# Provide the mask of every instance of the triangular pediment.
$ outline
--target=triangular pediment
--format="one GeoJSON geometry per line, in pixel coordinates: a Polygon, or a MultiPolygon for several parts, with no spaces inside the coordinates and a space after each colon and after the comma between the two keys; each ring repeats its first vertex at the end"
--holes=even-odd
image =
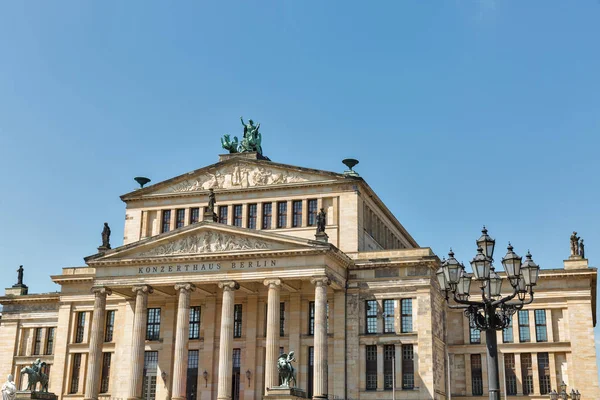
{"type": "Polygon", "coordinates": [[[132,198],[147,197],[207,191],[209,189],[243,189],[285,185],[304,184],[314,182],[343,181],[346,177],[342,174],[275,163],[270,161],[239,158],[232,158],[153,185],[122,196],[123,201],[132,198]]]}
{"type": "Polygon", "coordinates": [[[201,222],[171,232],[133,243],[86,258],[88,262],[146,259],[170,257],[186,257],[198,255],[243,254],[316,249],[329,248],[328,244],[300,238],[236,227],[210,222],[201,222]]]}

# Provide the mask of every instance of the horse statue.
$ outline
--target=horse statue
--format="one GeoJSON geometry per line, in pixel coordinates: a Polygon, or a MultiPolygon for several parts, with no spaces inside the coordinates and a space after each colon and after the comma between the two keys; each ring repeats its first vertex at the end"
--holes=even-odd
{"type": "Polygon", "coordinates": [[[297,384],[296,377],[296,369],[291,365],[292,361],[295,361],[294,355],[294,351],[290,351],[289,354],[282,354],[279,356],[277,366],[281,383],[280,387],[293,387],[297,384]],[[293,386],[291,385],[293,381],[293,386]]]}
{"type": "Polygon", "coordinates": [[[40,359],[37,359],[32,365],[31,367],[25,367],[20,370],[21,375],[28,374],[28,385],[26,390],[35,392],[36,387],[38,383],[40,383],[42,392],[48,392],[48,375],[41,372],[42,368],[47,364],[44,362],[40,362],[40,359]]]}
{"type": "Polygon", "coordinates": [[[225,134],[221,139],[222,148],[229,151],[231,153],[230,154],[239,152],[238,151],[238,145],[239,145],[237,136],[234,136],[234,140],[232,142],[229,134],[225,134]]]}

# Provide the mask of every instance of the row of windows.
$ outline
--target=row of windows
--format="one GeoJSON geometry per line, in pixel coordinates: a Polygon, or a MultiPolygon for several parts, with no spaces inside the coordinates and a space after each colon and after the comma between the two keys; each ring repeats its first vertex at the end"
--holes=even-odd
{"type": "Polygon", "coordinates": [[[363,212],[366,232],[381,245],[383,249],[398,249],[405,248],[399,238],[395,236],[382,220],[365,204],[363,208],[363,212]]]}
{"type": "MultiPolygon", "coordinates": [[[[534,310],[534,314],[536,338],[536,342],[548,342],[546,318],[546,310],[542,309],[540,310],[534,310]]],[[[530,334],[529,312],[526,310],[519,310],[517,316],[518,316],[519,332],[519,342],[524,343],[531,341],[530,334]]],[[[503,330],[503,343],[514,343],[513,330],[513,319],[511,318],[509,326],[503,330]]],[[[470,330],[470,343],[474,344],[481,343],[481,335],[478,329],[471,327],[470,330]]]]}
{"type": "MultiPolygon", "coordinates": [[[[115,310],[107,310],[106,313],[105,321],[104,342],[112,342],[114,333],[115,314],[115,310]]],[[[76,316],[76,322],[75,343],[82,343],[84,339],[86,312],[78,312],[76,316]]]]}
{"type": "MultiPolygon", "coordinates": [[[[44,352],[45,355],[53,355],[54,345],[55,327],[49,327],[46,331],[46,342],[44,352]]],[[[42,351],[42,344],[43,328],[35,328],[34,344],[33,351],[33,355],[40,355],[42,351]]]]}
{"type": "MultiPolygon", "coordinates": [[[[403,344],[401,347],[402,354],[401,363],[401,382],[395,382],[395,369],[394,365],[396,345],[383,345],[383,354],[384,360],[383,364],[384,390],[392,390],[395,386],[399,388],[400,384],[402,389],[413,389],[415,384],[414,369],[414,352],[412,344],[403,344]]],[[[365,378],[366,384],[366,390],[377,390],[377,379],[378,373],[377,364],[377,345],[367,345],[365,349],[366,353],[365,362],[366,360],[366,374],[365,378]]]]}
{"type": "MultiPolygon", "coordinates": [[[[273,216],[273,203],[269,202],[268,203],[236,204],[231,206],[233,215],[232,224],[239,227],[243,227],[243,208],[247,206],[246,227],[250,229],[257,229],[260,225],[260,229],[272,229],[273,216]],[[258,222],[258,206],[262,207],[262,221],[258,222]]],[[[284,201],[276,202],[275,219],[276,217],[276,228],[301,227],[303,223],[303,206],[304,200],[295,200],[291,202],[291,224],[288,223],[288,202],[284,201]]],[[[177,209],[173,210],[161,210],[161,233],[169,232],[172,228],[171,221],[172,212],[175,212],[175,229],[180,228],[186,225],[185,216],[185,209],[177,209]]],[[[318,211],[317,198],[307,200],[307,226],[315,226],[318,211]]],[[[229,205],[218,206],[217,214],[219,223],[227,224],[229,220],[229,205]]],[[[196,223],[200,221],[200,207],[189,208],[189,219],[188,224],[196,223]]],[[[202,211],[208,211],[205,206],[202,211]]]]}
{"type": "MultiPolygon", "coordinates": [[[[80,382],[80,378],[82,355],[81,353],[74,353],[72,356],[72,361],[71,378],[69,388],[69,394],[75,394],[79,392],[80,382]]],[[[101,374],[100,393],[107,393],[109,389],[110,370],[111,366],[112,353],[107,352],[102,354],[102,367],[101,374]]]]}
{"type": "MultiPolygon", "coordinates": [[[[379,314],[379,308],[377,300],[367,300],[365,303],[365,308],[366,334],[377,334],[377,322],[379,314]]],[[[396,300],[390,299],[386,299],[382,301],[383,314],[382,312],[384,333],[395,333],[394,319],[395,317],[395,304],[396,300]]],[[[400,299],[400,308],[401,312],[400,317],[401,333],[409,333],[413,331],[412,316],[412,299],[400,299]]]]}

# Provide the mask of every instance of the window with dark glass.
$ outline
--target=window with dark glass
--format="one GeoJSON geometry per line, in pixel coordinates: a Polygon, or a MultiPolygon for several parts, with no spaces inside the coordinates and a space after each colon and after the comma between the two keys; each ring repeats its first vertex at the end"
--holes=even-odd
{"type": "Polygon", "coordinates": [[[476,328],[470,327],[470,343],[473,344],[477,344],[481,343],[481,332],[480,330],[476,328]]]}
{"type": "Polygon", "coordinates": [[[315,305],[314,301],[310,301],[309,304],[309,335],[314,335],[314,329],[315,311],[315,305]]]}
{"type": "Polygon", "coordinates": [[[190,208],[190,224],[197,223],[200,221],[200,207],[190,208]]]}
{"type": "Polygon", "coordinates": [[[257,204],[249,204],[248,207],[248,216],[247,227],[250,229],[256,229],[257,227],[257,204]]]}
{"type": "Polygon", "coordinates": [[[394,327],[395,309],[394,304],[395,300],[383,300],[383,307],[384,329],[384,333],[394,333],[395,331],[394,327]]]}
{"type": "Polygon", "coordinates": [[[549,354],[546,352],[537,354],[538,360],[539,379],[540,389],[540,394],[545,395],[549,393],[551,389],[550,372],[549,354]]]}
{"type": "Polygon", "coordinates": [[[149,308],[147,314],[147,325],[146,340],[154,341],[159,340],[160,332],[161,308],[149,308]]]}
{"type": "Polygon", "coordinates": [[[285,302],[281,302],[280,305],[280,336],[284,336],[285,334],[285,302]]]}
{"type": "Polygon", "coordinates": [[[189,339],[199,339],[200,335],[200,323],[201,311],[200,306],[194,306],[190,308],[189,325],[189,339]]]}
{"type": "Polygon", "coordinates": [[[161,233],[165,233],[170,231],[170,226],[171,210],[163,210],[162,213],[162,228],[161,233]]]}
{"type": "Polygon", "coordinates": [[[408,333],[413,331],[412,320],[412,299],[401,299],[401,333],[408,333]]]}
{"type": "Polygon", "coordinates": [[[414,353],[412,344],[406,344],[402,346],[402,389],[414,389],[414,353]]]}
{"type": "Polygon", "coordinates": [[[72,356],[72,362],[71,381],[69,394],[74,394],[78,393],[79,389],[79,380],[81,364],[81,353],[74,353],[72,356]]]}
{"type": "Polygon", "coordinates": [[[503,343],[513,343],[514,340],[513,335],[513,318],[514,317],[510,316],[509,325],[505,328],[503,330],[503,343]]]}
{"type": "Polygon", "coordinates": [[[283,201],[285,202],[278,202],[277,205],[277,228],[286,228],[287,226],[287,202],[283,201]]]}
{"type": "Polygon", "coordinates": [[[241,338],[242,336],[242,304],[235,304],[234,307],[234,338],[241,338]]]}
{"type": "Polygon", "coordinates": [[[45,354],[49,355],[53,354],[54,340],[55,332],[55,327],[49,327],[47,331],[47,336],[45,354]]]}
{"type": "Polygon", "coordinates": [[[188,361],[186,381],[186,400],[195,400],[197,397],[198,373],[199,363],[199,350],[188,350],[188,361]]]}
{"type": "Polygon", "coordinates": [[[156,396],[157,371],[158,357],[158,351],[146,351],[144,358],[143,384],[142,397],[143,400],[155,400],[156,396]]]}
{"type": "Polygon", "coordinates": [[[110,370],[111,366],[111,353],[107,352],[102,354],[102,367],[101,376],[100,393],[108,393],[109,391],[110,370]]]}
{"type": "Polygon", "coordinates": [[[393,390],[393,376],[394,370],[393,365],[395,358],[395,345],[385,345],[384,348],[384,390],[393,390]]]}
{"type": "Polygon", "coordinates": [[[219,211],[218,222],[222,224],[227,224],[228,222],[228,206],[219,206],[219,211]]]}
{"type": "Polygon", "coordinates": [[[472,394],[475,396],[483,395],[483,386],[482,363],[481,354],[471,354],[471,370],[472,390],[472,394]]]}
{"type": "Polygon", "coordinates": [[[523,394],[526,395],[532,394],[534,390],[533,381],[532,358],[530,353],[521,353],[521,370],[522,374],[523,394]]]}
{"type": "Polygon", "coordinates": [[[34,355],[38,355],[41,354],[42,333],[42,328],[36,328],[35,331],[34,345],[33,352],[34,355]]]}
{"type": "Polygon", "coordinates": [[[315,347],[311,346],[308,349],[308,382],[307,389],[308,399],[312,398],[313,394],[313,389],[314,367],[314,348],[315,347]]]}
{"type": "Polygon", "coordinates": [[[508,395],[517,395],[517,382],[516,371],[515,358],[514,354],[509,353],[504,355],[505,378],[506,382],[506,390],[508,395]]]}
{"type": "Polygon", "coordinates": [[[231,400],[239,400],[240,398],[241,364],[241,349],[237,348],[233,348],[233,355],[232,378],[232,389],[231,400]]]}
{"type": "Polygon", "coordinates": [[[177,209],[176,212],[176,228],[180,228],[184,227],[185,221],[185,209],[177,209]]]}
{"type": "Polygon", "coordinates": [[[78,312],[77,315],[77,321],[76,332],[75,343],[82,343],[83,341],[84,336],[85,320],[85,312],[78,312]]]}
{"type": "Polygon", "coordinates": [[[115,314],[115,310],[108,310],[107,312],[106,310],[105,331],[105,336],[104,341],[107,342],[112,342],[113,340],[114,328],[115,314]]]}
{"type": "Polygon", "coordinates": [[[301,227],[302,225],[302,200],[297,200],[292,202],[292,226],[295,227],[301,227]]]}
{"type": "Polygon", "coordinates": [[[376,300],[366,300],[365,304],[366,322],[366,334],[377,334],[377,325],[378,305],[376,300]]]}
{"type": "Polygon", "coordinates": [[[242,213],[242,205],[234,205],[233,207],[234,217],[233,224],[238,227],[242,227],[242,220],[243,222],[242,213]]]}
{"type": "Polygon", "coordinates": [[[316,217],[318,212],[317,205],[317,199],[309,199],[308,202],[308,218],[307,225],[310,226],[315,226],[316,224],[316,217]]]}
{"type": "Polygon", "coordinates": [[[377,390],[377,345],[367,345],[366,348],[366,390],[377,390]]]}
{"type": "Polygon", "coordinates": [[[530,337],[529,318],[529,314],[527,310],[518,310],[519,333],[519,338],[520,342],[530,342],[530,337]]]}
{"type": "Polygon", "coordinates": [[[263,203],[262,207],[263,209],[262,225],[262,229],[271,229],[272,225],[272,203],[263,203]]]}
{"type": "Polygon", "coordinates": [[[548,342],[547,334],[546,315],[546,310],[535,310],[534,313],[535,322],[536,336],[536,342],[548,342]]]}

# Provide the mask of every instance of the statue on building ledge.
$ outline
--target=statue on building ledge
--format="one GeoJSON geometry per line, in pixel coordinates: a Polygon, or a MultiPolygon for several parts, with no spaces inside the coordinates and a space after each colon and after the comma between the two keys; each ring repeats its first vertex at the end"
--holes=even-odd
{"type": "Polygon", "coordinates": [[[315,236],[316,240],[324,242],[328,242],[328,236],[325,232],[326,222],[326,213],[324,209],[325,208],[321,208],[319,212],[317,213],[316,218],[316,232],[315,236]]]}
{"type": "Polygon", "coordinates": [[[243,117],[239,117],[244,128],[241,142],[238,142],[238,137],[235,135],[232,141],[230,134],[225,134],[221,139],[221,144],[224,150],[228,150],[230,154],[239,153],[249,153],[254,152],[262,157],[262,148],[261,144],[262,140],[262,134],[259,132],[260,124],[254,125],[254,121],[251,119],[246,123],[244,122],[243,117]]]}
{"type": "Polygon", "coordinates": [[[14,288],[27,288],[27,286],[23,283],[24,275],[24,270],[23,265],[19,265],[21,266],[17,269],[18,276],[17,277],[17,283],[12,286],[14,288]]]}
{"type": "Polygon", "coordinates": [[[101,234],[102,240],[102,245],[97,249],[100,251],[108,250],[111,249],[110,242],[111,229],[110,228],[107,222],[105,222],[104,225],[103,230],[101,234]]]}
{"type": "Polygon", "coordinates": [[[204,214],[203,220],[206,221],[218,222],[218,217],[215,211],[216,198],[215,195],[214,191],[211,187],[209,190],[208,199],[208,204],[206,210],[204,214]]]}
{"type": "Polygon", "coordinates": [[[570,257],[571,259],[584,258],[582,255],[581,244],[583,241],[583,239],[580,243],[580,237],[577,236],[577,232],[574,231],[571,236],[570,239],[571,254],[570,257]]]}

